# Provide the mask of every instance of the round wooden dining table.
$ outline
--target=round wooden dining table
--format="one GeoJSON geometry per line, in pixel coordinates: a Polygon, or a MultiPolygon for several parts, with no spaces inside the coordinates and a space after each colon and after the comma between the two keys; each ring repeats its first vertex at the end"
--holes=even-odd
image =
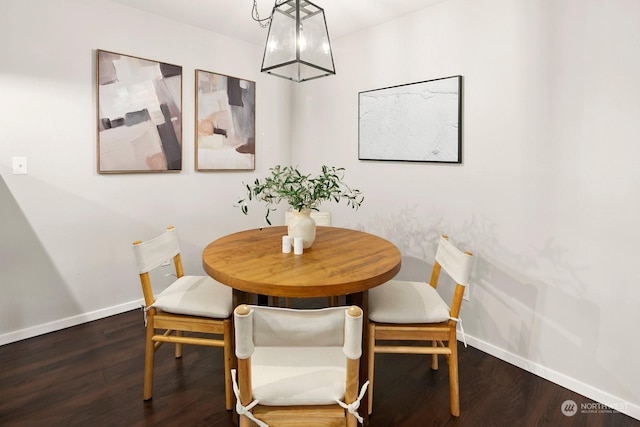
{"type": "Polygon", "coordinates": [[[203,251],[203,266],[206,272],[216,280],[237,290],[248,293],[281,297],[316,297],[350,295],[368,290],[393,278],[400,269],[401,255],[397,247],[383,238],[367,233],[350,229],[331,227],[317,227],[316,238],[312,246],[299,255],[282,252],[282,236],[287,234],[287,227],[275,227],[247,230],[222,237],[209,244],[203,251]]]}
{"type": "MultiPolygon", "coordinates": [[[[278,297],[305,298],[346,296],[347,304],[357,305],[362,308],[365,322],[363,329],[363,354],[360,365],[360,378],[363,383],[368,375],[368,360],[366,356],[368,345],[368,329],[365,324],[368,317],[368,290],[389,281],[399,272],[401,265],[401,253],[394,244],[378,236],[365,232],[342,228],[317,226],[315,243],[300,255],[282,252],[282,236],[287,234],[287,226],[276,226],[238,232],[220,238],[207,245],[203,252],[203,268],[213,279],[233,288],[234,306],[245,303],[250,303],[253,295],[278,297]]],[[[361,413],[367,424],[368,392],[359,406],[364,409],[361,413]]]]}

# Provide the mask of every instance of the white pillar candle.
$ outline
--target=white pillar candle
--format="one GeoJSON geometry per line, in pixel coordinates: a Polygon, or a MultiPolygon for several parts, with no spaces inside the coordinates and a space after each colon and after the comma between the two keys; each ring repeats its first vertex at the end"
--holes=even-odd
{"type": "Polygon", "coordinates": [[[282,252],[285,253],[290,253],[291,251],[291,237],[287,235],[283,235],[285,236],[282,236],[282,252]]]}
{"type": "Polygon", "coordinates": [[[303,238],[301,237],[295,237],[294,240],[294,254],[299,255],[303,253],[303,238]]]}

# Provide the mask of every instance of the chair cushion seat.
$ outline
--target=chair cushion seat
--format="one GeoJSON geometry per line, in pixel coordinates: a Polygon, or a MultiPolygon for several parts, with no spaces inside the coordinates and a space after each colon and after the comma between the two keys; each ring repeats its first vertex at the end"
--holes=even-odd
{"type": "Polygon", "coordinates": [[[225,318],[229,317],[232,311],[232,289],[207,276],[183,276],[177,280],[157,296],[156,301],[151,305],[163,311],[171,313],[216,318],[225,318]]]}
{"type": "Polygon", "coordinates": [[[323,405],[334,404],[336,399],[342,400],[345,394],[346,358],[341,347],[256,347],[252,357],[252,370],[253,398],[259,400],[261,405],[274,406],[313,405],[323,405]]]}
{"type": "Polygon", "coordinates": [[[448,320],[450,316],[448,306],[432,286],[425,282],[392,280],[369,291],[369,319],[376,322],[385,323],[436,323],[448,320]]]}

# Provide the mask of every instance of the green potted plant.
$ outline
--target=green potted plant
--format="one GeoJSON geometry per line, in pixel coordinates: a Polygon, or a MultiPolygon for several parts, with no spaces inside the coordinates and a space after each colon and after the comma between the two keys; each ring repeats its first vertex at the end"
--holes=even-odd
{"type": "Polygon", "coordinates": [[[343,180],[346,169],[322,165],[321,173],[316,176],[301,173],[296,167],[278,165],[270,169],[270,175],[262,179],[256,179],[252,185],[245,184],[247,193],[246,197],[239,199],[238,204],[244,214],[248,214],[248,202],[255,200],[266,204],[265,220],[271,226],[269,214],[276,209],[278,204],[286,200],[295,214],[289,225],[289,236],[294,237],[303,237],[304,247],[310,247],[315,237],[315,221],[309,216],[312,210],[318,210],[318,206],[324,201],[334,201],[338,203],[342,200],[346,200],[348,206],[358,210],[364,199],[360,190],[350,188],[343,180]],[[301,221],[307,222],[312,221],[312,235],[304,235],[304,232],[311,233],[306,229],[311,226],[297,224],[301,221]]]}

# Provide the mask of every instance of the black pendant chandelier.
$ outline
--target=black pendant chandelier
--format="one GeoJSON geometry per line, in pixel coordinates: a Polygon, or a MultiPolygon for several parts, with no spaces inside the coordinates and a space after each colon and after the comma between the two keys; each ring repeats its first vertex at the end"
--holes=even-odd
{"type": "Polygon", "coordinates": [[[276,0],[271,16],[264,19],[260,19],[257,12],[256,0],[254,0],[252,16],[261,26],[266,27],[268,22],[269,27],[261,71],[280,77],[297,82],[305,81],[335,74],[335,70],[326,22],[323,9],[307,0],[276,0]]]}

